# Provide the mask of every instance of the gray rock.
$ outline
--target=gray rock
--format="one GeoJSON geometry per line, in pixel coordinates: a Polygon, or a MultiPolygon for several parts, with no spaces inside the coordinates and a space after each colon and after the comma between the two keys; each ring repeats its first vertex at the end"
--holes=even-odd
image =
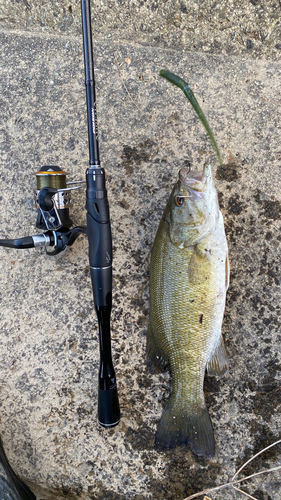
{"type": "MultiPolygon", "coordinates": [[[[8,458],[17,473],[41,499],[183,499],[189,494],[227,481],[250,456],[280,436],[280,160],[280,52],[276,47],[280,39],[277,7],[254,1],[238,7],[232,2],[192,4],[185,2],[118,2],[103,0],[93,10],[96,71],[101,158],[107,173],[114,243],[114,278],[112,322],[112,340],[122,416],[119,426],[107,431],[97,424],[97,382],[99,359],[97,324],[93,307],[86,239],[82,236],[62,258],[50,258],[38,250],[17,251],[1,248],[1,302],[0,331],[1,433],[8,458]],[[217,453],[209,463],[194,457],[186,447],[158,454],[153,447],[155,430],[169,393],[170,374],[149,374],[145,362],[145,340],[148,312],[149,253],[164,207],[180,167],[187,161],[201,168],[208,159],[213,166],[230,249],[231,279],[223,328],[231,369],[225,380],[206,379],[205,392],[215,431],[217,453]],[[219,168],[207,136],[183,94],[158,76],[160,68],[168,68],[187,80],[202,106],[223,154],[224,165],[219,168]],[[247,40],[254,41],[251,50],[247,50],[247,40]]],[[[1,190],[0,209],[1,237],[36,234],[36,210],[30,201],[35,187],[35,173],[43,165],[58,165],[67,171],[69,180],[83,180],[88,161],[82,37],[79,2],[21,2],[1,0],[0,147],[1,190]]],[[[247,490],[262,500],[279,497],[278,475],[258,477],[247,490]]],[[[280,451],[273,450],[247,468],[247,474],[277,463],[280,451]]],[[[84,193],[73,193],[73,215],[79,225],[85,223],[84,193]]],[[[233,500],[233,490],[222,490],[215,498],[233,500]]]]}

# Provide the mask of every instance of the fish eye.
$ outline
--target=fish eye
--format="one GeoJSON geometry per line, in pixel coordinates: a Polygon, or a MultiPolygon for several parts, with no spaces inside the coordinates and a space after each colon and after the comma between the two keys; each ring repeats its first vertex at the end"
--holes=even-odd
{"type": "Polygon", "coordinates": [[[182,196],[177,196],[176,195],[175,200],[176,205],[180,207],[181,206],[184,204],[184,197],[182,196]]]}

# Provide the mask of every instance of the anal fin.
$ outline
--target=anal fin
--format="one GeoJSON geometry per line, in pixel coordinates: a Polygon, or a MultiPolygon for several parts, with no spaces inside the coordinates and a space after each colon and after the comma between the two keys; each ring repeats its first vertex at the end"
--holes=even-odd
{"type": "Polygon", "coordinates": [[[207,371],[209,375],[222,377],[227,373],[229,365],[223,339],[222,336],[221,336],[218,344],[213,354],[207,364],[207,371]]]}

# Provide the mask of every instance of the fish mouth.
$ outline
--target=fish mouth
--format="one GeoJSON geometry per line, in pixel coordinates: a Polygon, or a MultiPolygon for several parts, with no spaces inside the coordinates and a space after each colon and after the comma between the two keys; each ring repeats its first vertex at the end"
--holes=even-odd
{"type": "Polygon", "coordinates": [[[186,186],[194,191],[203,192],[206,190],[206,184],[207,174],[206,170],[210,167],[206,165],[203,170],[203,172],[189,170],[188,168],[182,168],[179,173],[179,180],[184,184],[182,185],[186,186]]]}

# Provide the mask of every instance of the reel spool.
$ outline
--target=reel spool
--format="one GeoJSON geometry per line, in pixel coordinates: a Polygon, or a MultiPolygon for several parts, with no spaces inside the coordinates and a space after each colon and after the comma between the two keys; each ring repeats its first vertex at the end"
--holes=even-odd
{"type": "Polygon", "coordinates": [[[69,215],[69,209],[72,203],[71,198],[71,188],[67,188],[66,177],[67,173],[57,166],[44,166],[36,173],[37,185],[37,190],[35,194],[35,203],[38,209],[38,215],[36,225],[37,228],[43,230],[52,230],[56,231],[62,227],[69,228],[73,225],[73,223],[69,215]]]}
{"type": "Polygon", "coordinates": [[[37,185],[37,189],[39,192],[42,188],[51,187],[55,189],[62,189],[67,187],[66,181],[66,177],[67,173],[57,166],[43,166],[36,174],[37,185]]]}

